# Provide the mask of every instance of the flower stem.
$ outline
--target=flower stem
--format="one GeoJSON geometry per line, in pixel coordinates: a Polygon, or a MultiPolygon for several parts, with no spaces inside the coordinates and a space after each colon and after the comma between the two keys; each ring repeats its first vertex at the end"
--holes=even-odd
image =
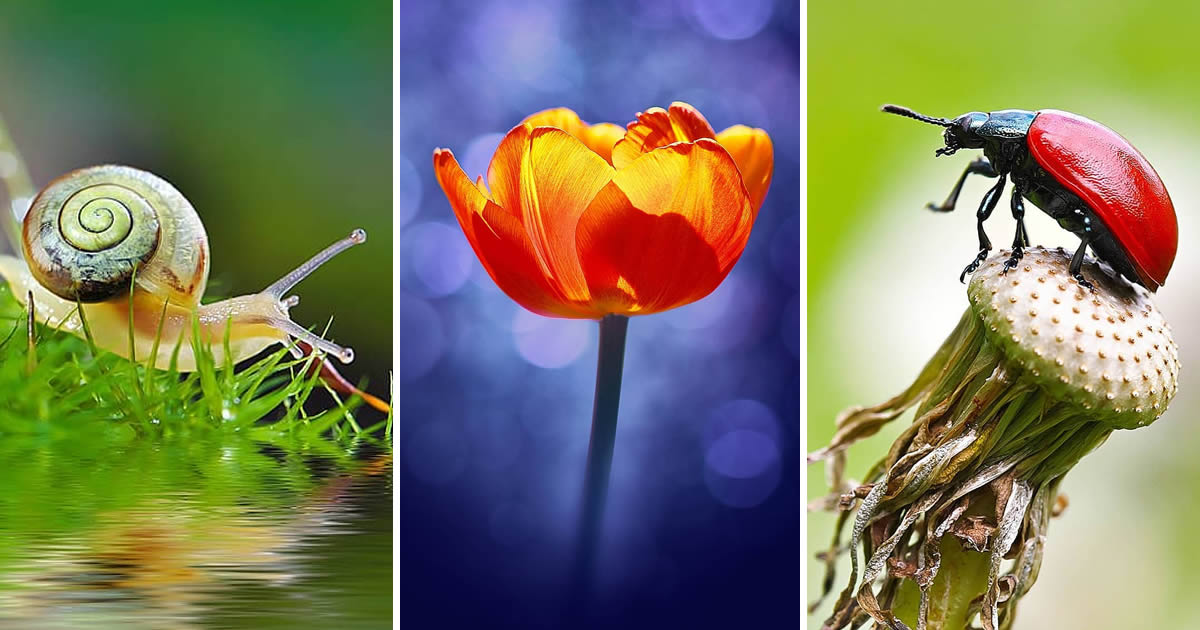
{"type": "MultiPolygon", "coordinates": [[[[929,588],[925,630],[956,630],[967,627],[972,615],[971,602],[988,587],[988,554],[964,550],[960,542],[952,535],[946,535],[940,542],[940,569],[933,583],[929,588]]],[[[921,597],[916,583],[910,579],[901,583],[894,608],[895,614],[912,628],[919,628],[918,619],[921,597]]]]}
{"type": "Polygon", "coordinates": [[[582,612],[588,601],[593,582],[596,554],[605,504],[614,450],[628,317],[619,315],[608,315],[599,321],[599,347],[592,427],[589,445],[573,583],[572,607],[576,613],[582,612]]]}

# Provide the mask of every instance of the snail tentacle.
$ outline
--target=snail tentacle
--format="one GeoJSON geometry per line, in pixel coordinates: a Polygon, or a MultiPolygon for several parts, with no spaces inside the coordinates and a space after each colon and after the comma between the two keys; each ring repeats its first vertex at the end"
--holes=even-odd
{"type": "Polygon", "coordinates": [[[332,244],[260,292],[259,295],[268,298],[278,313],[257,314],[256,320],[273,327],[289,336],[336,357],[343,363],[353,362],[354,354],[353,349],[333,343],[297,324],[288,317],[287,310],[299,303],[299,296],[294,295],[286,297],[282,295],[338,254],[355,245],[365,242],[367,233],[362,229],[355,229],[346,237],[332,244]]]}
{"type": "Polygon", "coordinates": [[[348,248],[366,241],[366,231],[360,228],[352,231],[347,237],[336,242],[323,250],[263,290],[263,294],[274,296],[277,299],[282,299],[283,294],[292,288],[322,265],[348,248]]]}
{"type": "Polygon", "coordinates": [[[343,363],[351,363],[354,358],[354,352],[352,348],[344,347],[329,341],[318,335],[304,328],[287,318],[265,317],[264,322],[284,332],[294,338],[304,342],[338,358],[343,363]]]}

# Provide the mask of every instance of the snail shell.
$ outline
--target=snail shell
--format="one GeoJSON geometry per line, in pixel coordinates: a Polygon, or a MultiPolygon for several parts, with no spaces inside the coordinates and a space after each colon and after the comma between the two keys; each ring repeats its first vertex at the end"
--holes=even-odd
{"type": "Polygon", "coordinates": [[[35,198],[23,223],[22,250],[32,273],[39,283],[63,299],[87,303],[103,301],[127,293],[133,284],[179,306],[199,305],[208,276],[209,252],[205,229],[191,204],[168,182],[150,173],[125,166],[106,165],[76,170],[53,181],[35,198]]]}

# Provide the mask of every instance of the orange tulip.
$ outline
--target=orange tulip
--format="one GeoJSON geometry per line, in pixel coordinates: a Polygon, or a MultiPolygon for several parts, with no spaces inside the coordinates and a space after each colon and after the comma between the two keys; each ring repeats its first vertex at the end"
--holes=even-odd
{"type": "Polygon", "coordinates": [[[609,314],[636,315],[659,312],[700,300],[716,288],[741,256],[773,173],[773,145],[765,131],[738,125],[717,133],[695,108],[677,101],[667,111],[657,107],[640,114],[625,129],[610,123],[587,125],[569,108],[551,109],[531,115],[504,137],[490,162],[486,183],[482,175],[473,184],[447,148],[434,150],[435,172],[473,249],[492,279],[507,295],[532,312],[554,317],[599,319],[609,314]]]}

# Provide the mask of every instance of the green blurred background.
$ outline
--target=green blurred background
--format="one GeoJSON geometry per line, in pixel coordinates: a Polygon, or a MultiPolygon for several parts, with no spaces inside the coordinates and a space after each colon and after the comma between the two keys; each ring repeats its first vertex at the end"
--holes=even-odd
{"type": "MultiPolygon", "coordinates": [[[[934,116],[954,116],[973,110],[1058,108],[1083,114],[1118,130],[1145,154],[1165,181],[1179,215],[1180,249],[1172,274],[1157,298],[1173,327],[1184,367],[1180,392],[1167,414],[1151,427],[1135,432],[1119,432],[1069,474],[1062,489],[1071,498],[1067,513],[1052,522],[1040,580],[1019,610],[1016,628],[1140,628],[1195,627],[1199,624],[1200,542],[1191,523],[1200,515],[1200,426],[1190,420],[1200,407],[1194,348],[1200,347],[1200,298],[1193,289],[1198,273],[1196,204],[1200,161],[1200,69],[1200,5],[1188,2],[982,3],[865,3],[816,1],[808,4],[808,239],[808,451],[827,443],[837,411],[853,404],[876,404],[907,386],[966,308],[965,290],[956,277],[975,252],[974,212],[989,180],[967,181],[956,213],[939,216],[921,209],[925,202],[942,200],[975,151],[934,159],[933,150],[941,145],[939,128],[877,112],[882,103],[898,103],[934,116]]],[[[907,415],[879,435],[851,449],[848,473],[857,480],[911,418],[907,415]]],[[[1029,226],[1034,244],[1074,248],[1079,241],[1034,210],[1029,226]]],[[[993,242],[1003,247],[1013,239],[1006,194],[988,226],[993,242]]],[[[833,517],[813,512],[807,536],[809,552],[828,546],[833,517]]],[[[827,492],[821,467],[809,467],[808,497],[827,492]]],[[[821,573],[810,552],[807,562],[810,601],[816,595],[821,573]]],[[[843,561],[833,595],[845,585],[849,564],[843,561]]],[[[830,607],[828,600],[809,623],[816,628],[830,607]]]]}
{"type": "Polygon", "coordinates": [[[5,2],[0,13],[0,108],[39,186],[74,168],[101,163],[125,163],[154,172],[174,184],[193,203],[207,228],[212,254],[209,294],[232,295],[257,291],[356,226],[367,229],[369,242],[341,256],[296,288],[303,301],[291,314],[301,325],[322,327],[332,314],[331,338],[355,348],[358,359],[342,371],[352,380],[370,377],[369,389],[382,396],[388,390],[392,351],[391,4],[386,0],[343,2],[158,2],[119,0],[112,2],[5,2]]]}

